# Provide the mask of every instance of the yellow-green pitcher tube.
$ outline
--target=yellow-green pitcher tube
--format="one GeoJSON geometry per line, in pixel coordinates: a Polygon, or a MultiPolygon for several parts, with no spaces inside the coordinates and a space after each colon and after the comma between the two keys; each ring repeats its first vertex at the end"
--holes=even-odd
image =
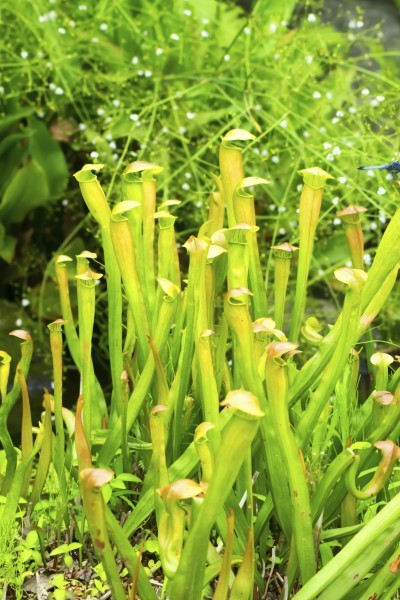
{"type": "Polygon", "coordinates": [[[316,565],[309,493],[302,460],[293,433],[289,417],[288,404],[288,392],[289,384],[287,364],[284,356],[289,356],[298,347],[294,344],[289,342],[273,342],[267,346],[267,355],[265,369],[265,376],[271,420],[276,433],[276,440],[279,445],[283,462],[282,467],[282,477],[286,477],[291,497],[291,518],[294,544],[302,583],[306,583],[316,572],[316,565]]]}
{"type": "Polygon", "coordinates": [[[221,143],[220,148],[219,158],[224,201],[227,211],[228,227],[232,227],[237,223],[234,211],[233,201],[234,191],[239,182],[243,180],[244,176],[242,151],[240,147],[236,142],[243,141],[254,140],[255,138],[252,134],[244,130],[238,129],[233,129],[224,136],[221,143]]]}
{"type": "Polygon", "coordinates": [[[108,307],[108,339],[112,382],[113,386],[111,400],[110,418],[112,422],[120,412],[121,401],[119,379],[123,369],[122,346],[122,302],[121,279],[119,268],[112,245],[110,229],[110,219],[111,211],[105,195],[95,173],[104,167],[100,164],[93,165],[87,164],[78,172],[74,176],[79,183],[82,196],[89,210],[99,225],[105,261],[108,307]]]}
{"type": "Polygon", "coordinates": [[[277,329],[281,330],[283,329],[286,294],[290,271],[290,262],[293,254],[298,248],[286,242],[285,243],[272,247],[274,258],[274,315],[275,325],[277,329]]]}
{"type": "Polygon", "coordinates": [[[333,177],[318,167],[313,167],[299,171],[303,177],[303,186],[300,199],[299,218],[299,252],[297,277],[295,297],[290,329],[289,339],[293,342],[297,341],[302,324],[306,299],[307,288],[307,284],[314,243],[314,239],[320,212],[323,192],[327,179],[333,177]]]}
{"type": "Polygon", "coordinates": [[[364,237],[362,229],[360,215],[367,210],[361,206],[350,205],[341,211],[337,212],[337,216],[341,219],[353,268],[364,269],[364,237]]]}

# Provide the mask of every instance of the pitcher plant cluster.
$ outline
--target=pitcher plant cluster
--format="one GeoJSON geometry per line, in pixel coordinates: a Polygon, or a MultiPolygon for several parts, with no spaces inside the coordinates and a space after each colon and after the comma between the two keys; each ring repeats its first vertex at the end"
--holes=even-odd
{"type": "Polygon", "coordinates": [[[175,199],[156,204],[156,178],[163,168],[147,162],[133,162],[122,173],[120,201],[111,207],[96,176],[102,164],[87,164],[75,175],[84,200],[100,231],[105,271],[96,273],[93,253],[86,251],[77,256],[75,276],[68,273],[69,256],[58,256],[54,262],[60,300],[60,318],[48,326],[54,375],[54,394],[45,391],[43,421],[32,430],[27,382],[34,343],[27,331],[12,331],[21,341],[21,357],[9,386],[11,356],[1,351],[0,376],[0,437],[6,459],[1,481],[3,538],[7,536],[21,506],[28,506],[32,523],[50,471],[58,480],[62,523],[69,526],[68,493],[72,480],[78,481],[85,520],[81,532],[90,532],[94,552],[104,568],[113,598],[159,598],[146,573],[142,550],[134,547],[131,535],[140,536],[150,521],[156,532],[162,571],[161,597],[176,600],[268,598],[272,592],[298,600],[354,598],[392,598],[399,585],[400,495],[397,491],[400,423],[400,369],[393,369],[393,357],[378,349],[370,330],[396,282],[400,255],[400,208],[385,230],[369,272],[363,266],[362,206],[347,206],[340,213],[352,266],[335,270],[336,285],[343,290],[343,304],[335,322],[324,327],[314,316],[306,316],[310,268],[318,248],[317,231],[324,188],[331,176],[317,166],[299,171],[303,179],[299,208],[299,237],[296,246],[288,241],[271,248],[274,271],[273,285],[267,284],[256,220],[254,186],[269,184],[261,177],[244,177],[242,146],[255,136],[236,128],[225,135],[220,146],[220,176],[214,175],[207,222],[184,244],[189,260],[188,272],[182,277],[175,234],[175,199]],[[93,330],[96,318],[96,285],[103,276],[107,288],[109,356],[112,392],[106,395],[96,375],[92,359],[93,330]],[[104,491],[119,474],[128,481],[139,464],[144,478],[124,524],[104,491]],[[81,389],[75,415],[63,406],[63,367],[65,345],[81,375],[81,389]],[[22,396],[21,451],[15,448],[8,431],[7,418],[22,396]],[[368,357],[368,393],[361,403],[358,398],[360,353],[368,357]],[[71,295],[77,293],[77,314],[73,313],[71,295]],[[122,565],[129,574],[121,577],[122,565]]]}

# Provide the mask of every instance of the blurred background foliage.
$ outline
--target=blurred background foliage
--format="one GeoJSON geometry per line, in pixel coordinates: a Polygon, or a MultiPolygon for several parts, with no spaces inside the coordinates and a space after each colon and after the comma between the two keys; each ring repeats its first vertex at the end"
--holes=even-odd
{"type": "MultiPolygon", "coordinates": [[[[53,279],[52,257],[60,253],[75,254],[85,248],[95,250],[93,236],[97,228],[86,214],[72,173],[88,162],[101,162],[106,165],[101,177],[111,202],[118,200],[120,172],[132,160],[147,160],[165,167],[159,179],[159,200],[180,199],[177,224],[180,244],[195,232],[206,213],[208,195],[214,187],[209,173],[216,173],[218,145],[224,132],[235,127],[246,128],[258,137],[245,151],[247,174],[268,178],[270,185],[256,192],[263,247],[263,265],[271,273],[269,246],[286,240],[296,245],[298,223],[299,169],[318,165],[336,177],[325,195],[312,274],[316,316],[338,303],[332,272],[349,260],[337,212],[349,204],[365,205],[366,265],[370,261],[388,219],[394,212],[397,198],[383,172],[357,172],[357,165],[390,161],[398,156],[398,132],[395,125],[399,109],[398,51],[385,47],[385,13],[380,22],[370,23],[358,4],[269,0],[238,3],[228,0],[170,0],[87,0],[78,1],[46,0],[3,2],[1,13],[2,24],[0,106],[0,296],[15,307],[10,313],[17,324],[32,327],[59,316],[53,279]]],[[[384,335],[388,340],[400,335],[399,291],[384,311],[384,335]]],[[[106,346],[105,331],[99,328],[99,347],[106,346]]],[[[101,292],[97,322],[101,323],[101,292]]]]}

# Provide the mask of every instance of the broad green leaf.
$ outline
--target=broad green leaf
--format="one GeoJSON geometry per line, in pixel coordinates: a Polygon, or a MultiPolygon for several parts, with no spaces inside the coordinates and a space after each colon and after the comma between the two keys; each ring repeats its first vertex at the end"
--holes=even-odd
{"type": "Polygon", "coordinates": [[[30,139],[29,147],[33,160],[37,162],[42,168],[46,175],[49,192],[50,197],[55,197],[61,194],[65,189],[68,179],[68,170],[65,158],[59,143],[54,140],[44,123],[33,117],[29,120],[29,124],[33,131],[33,135],[30,139]]]}
{"type": "Polygon", "coordinates": [[[2,199],[0,207],[0,217],[3,222],[13,223],[17,223],[22,221],[29,211],[45,203],[49,197],[49,190],[46,175],[41,166],[37,162],[33,161],[20,168],[8,186],[2,199]]]}

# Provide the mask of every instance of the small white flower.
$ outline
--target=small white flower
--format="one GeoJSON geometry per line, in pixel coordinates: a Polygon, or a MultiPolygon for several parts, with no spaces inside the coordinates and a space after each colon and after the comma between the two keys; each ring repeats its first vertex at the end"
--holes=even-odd
{"type": "Polygon", "coordinates": [[[119,107],[120,105],[120,100],[118,99],[114,99],[112,102],[112,103],[115,107],[119,107]]]}
{"type": "Polygon", "coordinates": [[[369,253],[365,253],[363,257],[364,263],[366,266],[370,266],[372,263],[372,258],[370,254],[369,253]]]}
{"type": "Polygon", "coordinates": [[[263,149],[261,152],[261,155],[265,157],[269,156],[269,151],[267,149],[263,149]]]}
{"type": "Polygon", "coordinates": [[[338,117],[334,117],[335,118],[332,118],[331,122],[333,123],[331,124],[335,124],[339,122],[339,118],[338,117]]]}
{"type": "Polygon", "coordinates": [[[377,229],[378,226],[376,222],[371,222],[369,226],[369,229],[373,231],[377,229]]]}
{"type": "Polygon", "coordinates": [[[383,31],[379,30],[377,33],[377,38],[379,39],[383,39],[384,35],[383,31]]]}
{"type": "Polygon", "coordinates": [[[110,133],[109,133],[105,135],[105,139],[108,141],[112,141],[113,137],[114,136],[110,133]]]}
{"type": "Polygon", "coordinates": [[[137,74],[139,75],[137,76],[142,76],[144,75],[144,71],[142,70],[138,70],[137,74]]]}
{"type": "Polygon", "coordinates": [[[378,95],[376,98],[377,101],[379,102],[383,102],[385,99],[385,97],[381,95],[378,95]]]}
{"type": "Polygon", "coordinates": [[[341,150],[339,146],[334,146],[332,150],[332,153],[335,155],[339,155],[341,154],[341,150]]]}
{"type": "MultiPolygon", "coordinates": [[[[299,184],[296,187],[296,189],[299,193],[303,188],[303,184],[301,184],[303,183],[299,184]]],[[[299,212],[299,208],[298,210],[295,212],[299,212]]]]}
{"type": "Polygon", "coordinates": [[[272,155],[271,161],[276,164],[279,163],[279,159],[280,160],[278,155],[274,155],[273,157],[272,155]]]}
{"type": "Polygon", "coordinates": [[[339,198],[338,197],[334,197],[331,202],[332,202],[332,204],[336,206],[336,204],[337,206],[339,202],[339,198]]]}
{"type": "Polygon", "coordinates": [[[161,130],[162,132],[163,133],[169,133],[169,128],[165,126],[164,127],[163,126],[161,130]]]}
{"type": "Polygon", "coordinates": [[[363,27],[364,26],[364,22],[362,20],[358,20],[356,23],[357,28],[359,28],[359,29],[363,27]]]}
{"type": "Polygon", "coordinates": [[[145,70],[144,72],[144,76],[148,78],[152,77],[152,71],[150,70],[145,70]]]}
{"type": "Polygon", "coordinates": [[[87,10],[87,6],[83,4],[82,4],[78,6],[78,9],[81,11],[85,11],[87,10]]]}
{"type": "Polygon", "coordinates": [[[190,17],[192,13],[191,10],[187,9],[185,9],[184,11],[183,9],[183,14],[186,16],[190,17]]]}
{"type": "Polygon", "coordinates": [[[280,56],[281,56],[280,53],[275,53],[274,55],[274,59],[277,60],[279,60],[280,56]]]}
{"type": "Polygon", "coordinates": [[[350,268],[352,267],[352,263],[349,259],[349,261],[345,261],[345,266],[350,268]]]}
{"type": "Polygon", "coordinates": [[[297,228],[298,226],[298,221],[293,221],[293,220],[289,222],[290,227],[293,229],[297,228]]]}
{"type": "Polygon", "coordinates": [[[109,144],[109,147],[114,150],[117,148],[117,145],[115,141],[111,141],[109,144]]]}
{"type": "Polygon", "coordinates": [[[286,230],[282,227],[278,230],[279,235],[284,235],[286,234],[286,230]]]}
{"type": "Polygon", "coordinates": [[[207,25],[208,25],[210,21],[209,20],[208,18],[203,18],[202,20],[202,24],[207,25]]]}
{"type": "Polygon", "coordinates": [[[269,30],[271,33],[275,33],[277,29],[277,24],[275,23],[271,23],[269,26],[269,30]]]}
{"type": "Polygon", "coordinates": [[[252,30],[248,27],[245,27],[244,30],[243,30],[246,35],[250,35],[251,31],[252,30]]]}
{"type": "Polygon", "coordinates": [[[303,133],[303,137],[308,138],[309,138],[311,134],[307,131],[304,131],[303,133]]]}
{"type": "Polygon", "coordinates": [[[16,319],[15,324],[17,327],[21,327],[22,325],[22,320],[23,319],[20,318],[16,319]]]}
{"type": "Polygon", "coordinates": [[[197,208],[201,208],[203,206],[203,202],[201,201],[198,201],[198,203],[197,201],[195,205],[197,208]]]}
{"type": "Polygon", "coordinates": [[[354,34],[353,33],[349,33],[348,36],[347,35],[349,41],[354,41],[356,39],[354,34]]]}
{"type": "Polygon", "coordinates": [[[48,15],[47,15],[50,20],[55,20],[57,18],[57,14],[55,10],[50,10],[52,11],[49,11],[48,15]]]}
{"type": "Polygon", "coordinates": [[[375,175],[376,175],[374,170],[368,169],[370,170],[366,170],[368,171],[366,172],[369,177],[375,177],[375,175]]]}
{"type": "Polygon", "coordinates": [[[253,152],[258,155],[260,155],[260,151],[259,148],[253,148],[253,152]]]}
{"type": "Polygon", "coordinates": [[[378,217],[380,222],[384,224],[385,222],[386,224],[386,216],[385,211],[381,210],[379,212],[379,217],[378,217]]]}
{"type": "Polygon", "coordinates": [[[178,34],[174,33],[173,32],[170,36],[171,39],[175,41],[179,41],[180,38],[178,34]]]}
{"type": "Polygon", "coordinates": [[[358,111],[357,110],[354,106],[352,106],[348,108],[348,112],[352,114],[354,114],[358,111]]]}
{"type": "MultiPolygon", "coordinates": [[[[38,110],[36,114],[38,118],[44,118],[45,114],[46,113],[42,110],[38,110]]],[[[0,90],[0,95],[1,93],[1,88],[0,90]]]]}
{"type": "Polygon", "coordinates": [[[196,117],[196,113],[188,112],[186,114],[187,119],[191,120],[195,118],[196,117]]]}
{"type": "Polygon", "coordinates": [[[313,56],[309,55],[307,55],[306,57],[305,55],[305,60],[307,64],[312,64],[313,60],[313,56]]]}
{"type": "Polygon", "coordinates": [[[186,131],[186,128],[184,126],[180,126],[179,129],[179,133],[182,135],[184,135],[186,131]]]}
{"type": "Polygon", "coordinates": [[[97,114],[100,116],[104,115],[105,114],[105,110],[102,108],[98,108],[97,110],[97,114]]]}
{"type": "Polygon", "coordinates": [[[70,27],[73,28],[75,27],[75,22],[72,20],[70,20],[69,23],[70,27]]]}
{"type": "Polygon", "coordinates": [[[79,123],[78,127],[80,131],[83,131],[87,129],[87,125],[84,123],[79,123]]]}
{"type": "Polygon", "coordinates": [[[330,162],[334,161],[334,154],[332,153],[328,153],[326,156],[326,160],[330,161],[330,162]]]}
{"type": "Polygon", "coordinates": [[[139,120],[139,115],[135,113],[131,113],[129,119],[135,122],[139,120]]]}
{"type": "Polygon", "coordinates": [[[21,301],[21,303],[22,307],[26,307],[30,305],[30,301],[26,298],[23,298],[21,301]]]}
{"type": "Polygon", "coordinates": [[[99,42],[99,38],[98,37],[94,37],[90,40],[94,43],[98,43],[99,42]]]}
{"type": "Polygon", "coordinates": [[[323,125],[322,127],[320,127],[319,131],[322,133],[326,133],[326,129],[323,125]]]}
{"type": "Polygon", "coordinates": [[[134,56],[131,61],[131,62],[133,65],[137,65],[139,62],[139,58],[136,56],[134,56]]]}
{"type": "Polygon", "coordinates": [[[108,29],[108,25],[105,23],[101,23],[99,27],[101,31],[106,31],[108,29]]]}
{"type": "Polygon", "coordinates": [[[279,206],[278,208],[278,212],[281,213],[287,212],[286,211],[286,207],[284,206],[279,206]]]}
{"type": "Polygon", "coordinates": [[[316,15],[312,13],[309,13],[307,19],[310,22],[315,22],[316,20],[316,15]]]}
{"type": "Polygon", "coordinates": [[[383,195],[386,194],[386,189],[384,187],[380,186],[377,191],[378,196],[379,195],[383,195]]]}
{"type": "Polygon", "coordinates": [[[69,200],[67,199],[63,199],[62,201],[62,205],[64,206],[68,206],[69,204],[69,200]]]}
{"type": "Polygon", "coordinates": [[[51,82],[49,84],[49,89],[53,91],[55,90],[57,86],[56,85],[55,83],[51,82]]]}
{"type": "Polygon", "coordinates": [[[225,54],[224,57],[224,61],[228,62],[230,60],[230,56],[229,54],[225,54]]]}
{"type": "Polygon", "coordinates": [[[328,149],[332,148],[332,144],[328,142],[324,142],[323,145],[324,149],[328,149]]]}
{"type": "Polygon", "coordinates": [[[367,88],[365,88],[361,90],[361,95],[366,96],[370,94],[370,90],[367,88]]]}
{"type": "Polygon", "coordinates": [[[26,59],[29,55],[29,54],[26,50],[22,50],[20,54],[21,58],[26,59]]]}
{"type": "Polygon", "coordinates": [[[192,178],[192,174],[190,172],[186,172],[184,175],[186,179],[190,179],[192,178]]]}
{"type": "Polygon", "coordinates": [[[275,204],[271,204],[269,207],[271,211],[275,211],[276,210],[276,206],[275,204]]]}
{"type": "Polygon", "coordinates": [[[182,184],[181,188],[186,191],[188,191],[190,189],[190,185],[186,182],[182,184]]]}
{"type": "Polygon", "coordinates": [[[314,92],[312,97],[315,99],[317,99],[321,98],[321,93],[317,91],[314,92]]]}
{"type": "Polygon", "coordinates": [[[336,112],[336,116],[339,117],[343,117],[344,115],[344,114],[341,110],[337,110],[336,112]]]}
{"type": "Polygon", "coordinates": [[[327,93],[326,91],[326,97],[327,99],[331,99],[333,98],[333,94],[332,93],[328,91],[327,93]]]}
{"type": "Polygon", "coordinates": [[[341,224],[341,222],[340,218],[334,218],[333,221],[333,225],[336,226],[341,224]]]}
{"type": "Polygon", "coordinates": [[[155,52],[158,57],[160,55],[163,54],[163,49],[161,48],[157,48],[155,52]]]}
{"type": "Polygon", "coordinates": [[[202,38],[207,38],[209,37],[209,33],[205,30],[202,30],[200,35],[201,35],[202,38]]]}
{"type": "Polygon", "coordinates": [[[56,95],[62,95],[64,94],[64,90],[60,87],[56,87],[55,92],[56,95]]]}
{"type": "Polygon", "coordinates": [[[66,33],[66,29],[62,27],[59,27],[58,30],[59,33],[63,35],[67,34],[66,33]]]}
{"type": "Polygon", "coordinates": [[[280,122],[280,126],[283,128],[286,128],[287,126],[287,120],[283,120],[280,122]]]}
{"type": "Polygon", "coordinates": [[[96,159],[99,157],[99,153],[97,151],[93,151],[90,153],[90,157],[96,159]]]}
{"type": "Polygon", "coordinates": [[[343,176],[339,177],[338,178],[339,183],[344,184],[347,182],[347,178],[343,176]]]}
{"type": "Polygon", "coordinates": [[[41,23],[43,23],[47,21],[48,19],[48,15],[44,14],[46,15],[41,15],[38,17],[38,21],[41,23]]]}
{"type": "Polygon", "coordinates": [[[373,108],[374,107],[378,106],[379,103],[378,102],[376,99],[372,99],[370,102],[370,104],[373,108]]]}

